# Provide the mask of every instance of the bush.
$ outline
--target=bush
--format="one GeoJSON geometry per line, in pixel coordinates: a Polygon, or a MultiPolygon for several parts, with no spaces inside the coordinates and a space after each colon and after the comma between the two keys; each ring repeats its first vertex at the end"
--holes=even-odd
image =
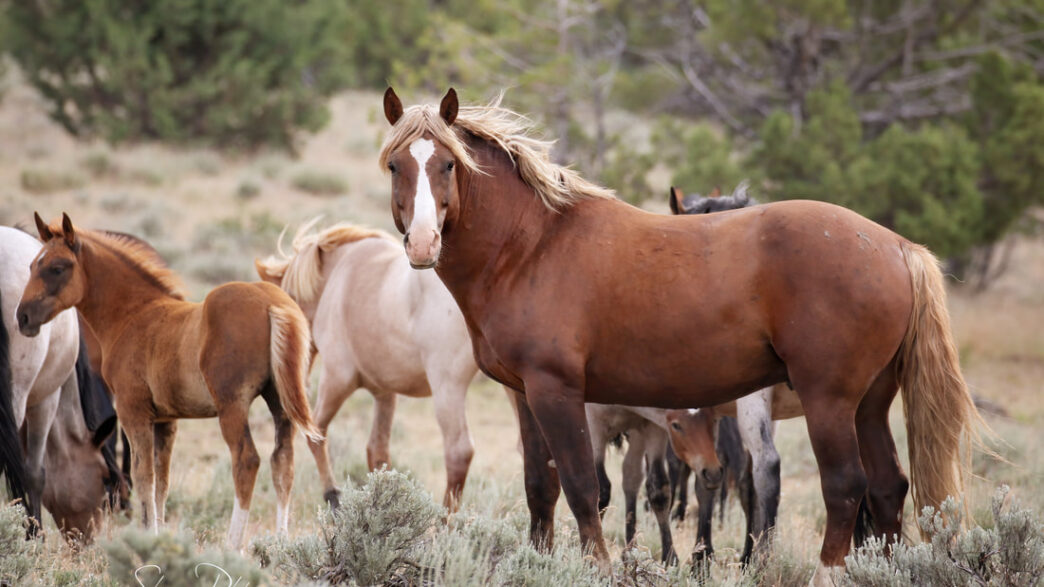
{"type": "Polygon", "coordinates": [[[20,181],[22,186],[26,191],[37,194],[45,194],[57,191],[76,189],[85,186],[85,181],[81,176],[69,172],[53,171],[38,169],[26,169],[21,172],[20,181]]]}
{"type": "Polygon", "coordinates": [[[300,172],[292,178],[292,185],[296,188],[314,195],[337,195],[345,193],[348,189],[347,182],[335,174],[306,170],[300,172]]]}
{"type": "Polygon", "coordinates": [[[264,563],[276,566],[283,573],[338,584],[358,583],[363,585],[386,584],[392,581],[409,582],[419,574],[421,557],[434,531],[434,526],[443,512],[420,485],[403,473],[385,470],[371,473],[362,488],[344,487],[340,509],[334,514],[324,514],[321,536],[308,536],[291,541],[255,542],[254,552],[264,563]]]}
{"type": "Polygon", "coordinates": [[[119,585],[151,584],[180,585],[209,585],[228,584],[261,585],[269,583],[268,577],[256,564],[232,551],[210,550],[198,553],[192,537],[183,533],[176,534],[164,531],[157,535],[150,530],[131,528],[123,531],[113,540],[103,545],[109,562],[109,576],[119,585]]]}
{"type": "Polygon", "coordinates": [[[997,491],[992,501],[993,528],[974,527],[964,531],[960,526],[962,508],[952,498],[943,503],[939,512],[927,506],[918,520],[920,526],[931,538],[930,542],[913,545],[899,543],[894,546],[891,558],[887,556],[884,541],[874,540],[847,558],[847,579],[853,585],[898,586],[914,584],[949,585],[984,585],[1027,586],[1038,585],[1044,575],[1044,524],[1037,520],[1034,514],[1015,505],[1004,507],[1009,489],[1005,486],[997,491]]]}
{"type": "Polygon", "coordinates": [[[9,26],[5,27],[7,47],[30,81],[50,104],[50,116],[75,135],[99,135],[113,142],[141,139],[210,143],[222,146],[253,146],[265,144],[291,148],[296,130],[316,131],[329,119],[324,99],[343,84],[341,34],[347,9],[339,3],[317,0],[288,3],[277,0],[165,0],[132,4],[115,0],[58,0],[51,2],[16,2],[4,4],[9,26]]]}
{"type": "Polygon", "coordinates": [[[0,584],[19,584],[34,571],[37,559],[38,541],[26,541],[26,531],[28,520],[24,508],[19,504],[5,504],[0,506],[0,584]]]}

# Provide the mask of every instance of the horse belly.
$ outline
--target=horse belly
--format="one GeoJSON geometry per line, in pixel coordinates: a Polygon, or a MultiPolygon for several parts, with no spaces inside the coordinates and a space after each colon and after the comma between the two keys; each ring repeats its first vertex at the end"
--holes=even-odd
{"type": "Polygon", "coordinates": [[[153,400],[156,410],[156,414],[159,419],[195,418],[209,418],[217,416],[217,410],[212,396],[201,374],[197,373],[179,378],[177,384],[164,387],[158,387],[153,390],[153,400]]]}

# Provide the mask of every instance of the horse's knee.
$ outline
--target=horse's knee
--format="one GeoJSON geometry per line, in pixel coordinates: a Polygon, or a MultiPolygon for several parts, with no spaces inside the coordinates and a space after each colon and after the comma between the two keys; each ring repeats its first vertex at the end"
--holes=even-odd
{"type": "Polygon", "coordinates": [[[853,516],[859,504],[868,489],[868,480],[864,471],[860,468],[848,467],[844,469],[829,473],[821,471],[824,499],[828,510],[843,511],[850,511],[853,516]]]}

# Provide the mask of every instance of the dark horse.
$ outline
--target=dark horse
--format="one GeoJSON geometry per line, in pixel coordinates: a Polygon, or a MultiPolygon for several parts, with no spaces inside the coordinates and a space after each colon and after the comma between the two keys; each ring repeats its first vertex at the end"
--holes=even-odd
{"type": "Polygon", "coordinates": [[[433,268],[461,307],[481,370],[516,391],[533,542],[546,548],[552,540],[554,506],[562,489],[577,521],[582,545],[606,572],[610,564],[598,513],[598,486],[585,419],[584,402],[686,408],[718,405],[787,380],[798,393],[819,468],[828,519],[820,557],[822,566],[841,566],[850,547],[860,501],[866,494],[876,533],[894,541],[900,532],[903,501],[909,485],[898,459],[886,414],[901,386],[907,421],[914,502],[917,509],[963,493],[962,437],[974,437],[979,419],[961,374],[949,324],[942,276],[936,258],[926,249],[846,209],[821,202],[791,201],[708,215],[664,216],[641,211],[549,160],[549,143],[532,138],[524,118],[497,106],[459,108],[455,91],[449,91],[439,106],[415,106],[406,111],[389,88],[383,105],[391,125],[379,162],[392,173],[392,215],[414,268],[433,268]]]}

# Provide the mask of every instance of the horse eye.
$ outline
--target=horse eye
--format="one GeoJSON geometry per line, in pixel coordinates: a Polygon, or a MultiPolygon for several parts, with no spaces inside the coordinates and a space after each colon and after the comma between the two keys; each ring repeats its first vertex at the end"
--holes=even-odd
{"type": "Polygon", "coordinates": [[[682,429],[681,425],[677,422],[672,422],[671,425],[672,429],[676,430],[677,431],[681,433],[682,429]]]}
{"type": "Polygon", "coordinates": [[[446,164],[446,170],[451,172],[454,167],[454,163],[455,162],[451,161],[446,164]]]}
{"type": "Polygon", "coordinates": [[[390,172],[395,173],[396,171],[396,167],[394,163],[390,162],[387,164],[387,168],[388,168],[390,172]]]}
{"type": "Polygon", "coordinates": [[[65,267],[63,266],[53,266],[49,268],[49,272],[53,275],[58,276],[56,275],[61,275],[65,269],[65,267]]]}

